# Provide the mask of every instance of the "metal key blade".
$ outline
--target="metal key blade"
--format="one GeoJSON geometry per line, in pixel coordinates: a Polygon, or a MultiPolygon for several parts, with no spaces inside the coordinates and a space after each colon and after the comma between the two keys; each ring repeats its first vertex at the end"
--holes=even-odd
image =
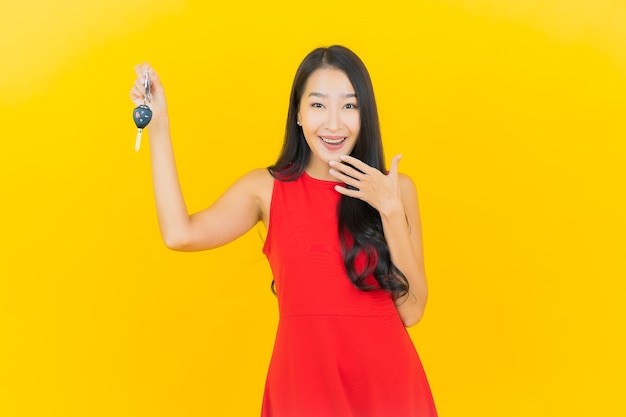
{"type": "Polygon", "coordinates": [[[139,151],[141,142],[142,130],[140,127],[137,131],[136,141],[135,146],[135,151],[139,151]]]}

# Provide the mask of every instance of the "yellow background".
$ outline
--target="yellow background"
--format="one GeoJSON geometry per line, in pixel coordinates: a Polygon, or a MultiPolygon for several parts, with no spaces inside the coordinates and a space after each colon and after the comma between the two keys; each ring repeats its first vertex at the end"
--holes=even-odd
{"type": "Polygon", "coordinates": [[[0,193],[0,416],[257,416],[277,320],[276,301],[269,289],[271,275],[261,250],[263,229],[257,228],[232,244],[210,252],[183,254],[166,250],[159,239],[151,187],[146,140],[139,154],[133,151],[135,133],[128,94],[134,78],[133,65],[145,60],[156,66],[168,91],[176,155],[189,210],[205,208],[235,179],[250,169],[271,164],[280,150],[292,77],[303,55],[318,46],[339,43],[351,47],[368,65],[375,85],[388,158],[402,152],[401,170],[413,176],[420,195],[431,297],[424,321],[409,330],[422,357],[441,416],[626,416],[624,400],[625,201],[626,3],[608,0],[445,0],[353,2],[257,2],[65,0],[60,2],[3,0],[0,15],[0,193]]]}

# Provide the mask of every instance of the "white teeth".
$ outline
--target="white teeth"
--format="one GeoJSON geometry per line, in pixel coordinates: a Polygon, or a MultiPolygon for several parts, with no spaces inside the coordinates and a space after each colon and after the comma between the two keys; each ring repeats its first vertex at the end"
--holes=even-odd
{"type": "Polygon", "coordinates": [[[321,137],[321,139],[325,142],[329,144],[338,144],[344,141],[346,139],[344,138],[339,139],[335,140],[332,140],[321,137]]]}

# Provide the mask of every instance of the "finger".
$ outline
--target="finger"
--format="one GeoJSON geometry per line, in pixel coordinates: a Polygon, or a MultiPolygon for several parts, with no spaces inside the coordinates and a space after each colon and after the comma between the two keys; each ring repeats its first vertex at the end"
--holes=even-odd
{"type": "Polygon", "coordinates": [[[142,78],[145,76],[146,72],[149,73],[154,72],[150,64],[146,62],[141,63],[135,66],[135,71],[138,77],[138,78],[142,78]]]}
{"type": "Polygon", "coordinates": [[[144,80],[145,71],[150,67],[146,65],[148,64],[143,63],[145,64],[139,64],[134,67],[135,73],[137,77],[137,79],[141,81],[142,83],[144,80]]]}
{"type": "Polygon", "coordinates": [[[403,155],[399,154],[395,156],[394,157],[390,165],[388,176],[392,178],[396,178],[398,175],[398,171],[399,161],[401,160],[402,156],[403,155]]]}
{"type": "Polygon", "coordinates": [[[136,79],[134,85],[138,90],[143,92],[145,90],[145,86],[144,82],[138,79],[136,79]]]}
{"type": "Polygon", "coordinates": [[[135,95],[139,98],[144,99],[145,91],[145,76],[143,72],[142,65],[135,65],[134,70],[137,77],[134,82],[133,87],[131,90],[131,99],[135,102],[135,95]]]}
{"type": "Polygon", "coordinates": [[[131,100],[137,105],[142,104],[145,98],[145,87],[143,83],[138,79],[135,79],[134,85],[133,86],[130,91],[131,100]]]}
{"type": "Polygon", "coordinates": [[[153,87],[156,87],[158,90],[162,86],[159,75],[158,74],[153,68],[149,67],[148,69],[148,73],[150,81],[153,87]]]}
{"type": "Polygon", "coordinates": [[[130,91],[130,98],[133,103],[138,106],[142,104],[143,104],[144,99],[143,98],[144,94],[139,91],[138,91],[136,87],[133,87],[130,91]]]}
{"type": "Polygon", "coordinates": [[[141,88],[145,89],[146,76],[150,79],[151,89],[153,92],[156,85],[158,90],[161,86],[160,81],[158,76],[156,73],[148,63],[142,63],[134,67],[137,78],[135,84],[141,88]]]}
{"type": "Polygon", "coordinates": [[[329,173],[332,175],[340,181],[346,184],[350,185],[355,186],[359,185],[360,181],[350,176],[344,174],[340,172],[330,168],[329,173]]]}
{"type": "Polygon", "coordinates": [[[348,155],[344,155],[340,156],[340,160],[341,160],[348,163],[357,169],[363,172],[363,173],[367,173],[376,168],[372,168],[372,167],[358,159],[348,155]]]}
{"type": "Polygon", "coordinates": [[[335,185],[334,189],[341,194],[351,197],[355,198],[359,198],[359,190],[353,190],[339,185],[335,185]]]}
{"type": "Polygon", "coordinates": [[[335,170],[354,178],[361,179],[364,177],[364,173],[350,166],[345,163],[341,163],[336,161],[330,161],[329,163],[335,170]]]}
{"type": "Polygon", "coordinates": [[[164,104],[165,98],[165,90],[158,73],[152,68],[150,68],[148,74],[150,80],[151,86],[151,91],[152,101],[159,103],[164,104]]]}

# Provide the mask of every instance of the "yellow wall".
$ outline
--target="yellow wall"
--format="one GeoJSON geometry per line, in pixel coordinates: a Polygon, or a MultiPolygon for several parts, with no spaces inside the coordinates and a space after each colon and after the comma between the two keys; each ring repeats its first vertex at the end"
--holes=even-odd
{"type": "Polygon", "coordinates": [[[626,413],[623,399],[624,352],[625,226],[626,3],[608,0],[430,0],[395,2],[286,2],[280,6],[259,2],[65,0],[61,2],[4,0],[0,14],[0,176],[2,197],[0,223],[0,416],[257,416],[278,313],[257,229],[235,243],[208,253],[184,254],[167,251],[160,242],[152,199],[147,148],[133,152],[135,131],[128,96],[135,64],[147,59],[159,70],[169,96],[174,137],[183,188],[191,211],[206,207],[236,178],[251,168],[271,164],[280,149],[291,81],[299,61],[315,46],[342,43],[359,53],[370,69],[377,93],[388,157],[403,152],[401,169],[414,177],[420,193],[431,298],[425,321],[410,330],[430,379],[441,416],[620,416],[626,413]]]}

